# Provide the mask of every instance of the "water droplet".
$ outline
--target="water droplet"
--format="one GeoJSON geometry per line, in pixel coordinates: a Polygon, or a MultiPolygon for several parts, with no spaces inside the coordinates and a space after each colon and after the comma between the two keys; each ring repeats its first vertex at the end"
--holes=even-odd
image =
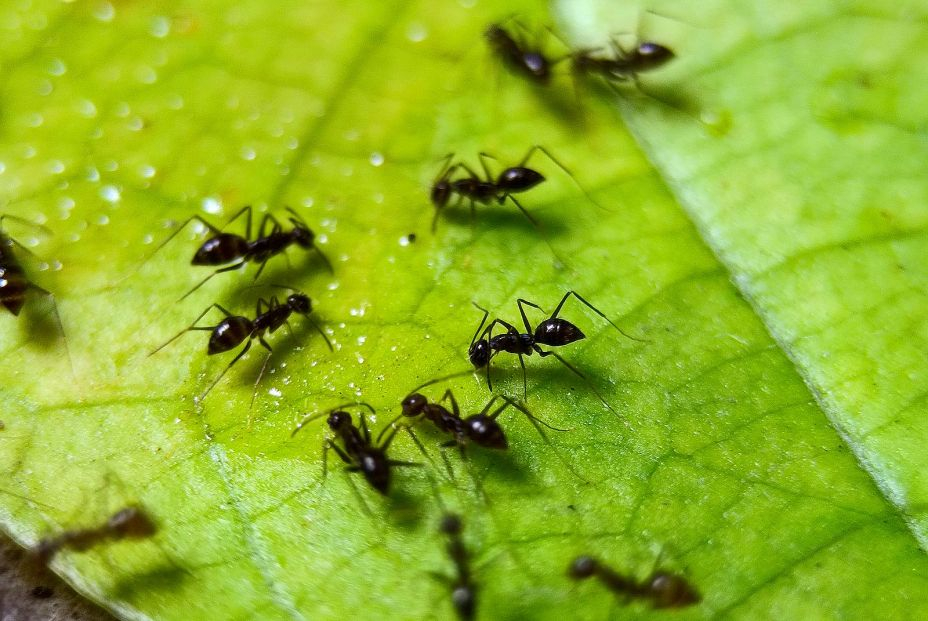
{"type": "Polygon", "coordinates": [[[97,219],[97,224],[103,226],[107,225],[110,221],[109,216],[105,214],[101,214],[97,219]]]}
{"type": "Polygon", "coordinates": [[[60,76],[66,73],[67,69],[66,65],[61,59],[55,58],[50,62],[48,70],[47,70],[50,75],[56,76],[60,76]]]}
{"type": "Polygon", "coordinates": [[[166,37],[170,32],[171,23],[169,18],[162,16],[156,16],[152,19],[149,30],[153,37],[161,38],[166,37]]]}
{"type": "Polygon", "coordinates": [[[350,141],[357,141],[360,135],[358,129],[351,129],[346,131],[343,135],[344,139],[350,141]]]}
{"type": "Polygon", "coordinates": [[[256,153],[254,149],[249,147],[243,147],[240,152],[241,157],[248,161],[253,161],[256,157],[256,153]]]}
{"type": "Polygon", "coordinates": [[[144,178],[149,179],[155,176],[157,171],[153,166],[149,165],[142,165],[139,170],[139,174],[144,178]]]}
{"type": "Polygon", "coordinates": [[[104,2],[99,3],[93,12],[94,17],[99,20],[105,22],[111,22],[115,16],[115,7],[109,2],[104,1],[104,2]]]}
{"type": "MultiPolygon", "coordinates": [[[[362,347],[365,343],[367,338],[366,336],[359,336],[357,339],[357,344],[362,347]]],[[[361,314],[363,315],[363,311],[361,314]]]]}
{"type": "Polygon", "coordinates": [[[728,133],[731,127],[732,121],[730,113],[725,110],[721,111],[715,110],[702,110],[699,119],[707,128],[709,132],[716,136],[722,136],[728,133]]]}
{"type": "Polygon", "coordinates": [[[385,198],[384,194],[380,193],[375,193],[372,197],[373,201],[378,204],[382,204],[383,203],[385,198]]]}
{"type": "Polygon", "coordinates": [[[372,152],[369,158],[370,164],[376,167],[381,166],[384,162],[384,157],[381,153],[377,152],[372,152]]]}
{"type": "Polygon", "coordinates": [[[96,167],[91,167],[87,170],[86,177],[87,180],[93,182],[98,182],[100,179],[100,174],[96,167]]]}
{"type": "Polygon", "coordinates": [[[427,37],[428,33],[427,29],[424,24],[417,22],[413,22],[408,27],[406,33],[407,38],[412,42],[417,43],[422,41],[427,37]]]}
{"type": "Polygon", "coordinates": [[[137,78],[141,83],[146,84],[151,84],[157,81],[157,72],[152,68],[147,66],[143,66],[138,69],[137,74],[137,78]]]}
{"type": "Polygon", "coordinates": [[[112,185],[106,185],[101,188],[99,194],[106,201],[112,203],[116,203],[120,201],[121,197],[121,193],[120,189],[112,185]]]}
{"type": "Polygon", "coordinates": [[[37,94],[41,96],[45,96],[49,95],[54,91],[54,87],[51,81],[46,79],[40,81],[39,85],[36,90],[37,94]]]}
{"type": "Polygon", "coordinates": [[[64,172],[65,168],[64,164],[59,160],[54,160],[49,163],[49,171],[53,174],[59,174],[64,172]]]}
{"type": "Polygon", "coordinates": [[[37,151],[35,147],[28,145],[23,150],[23,159],[30,159],[36,155],[37,151]]]}
{"type": "Polygon", "coordinates": [[[73,209],[75,205],[74,199],[70,197],[65,196],[58,199],[58,205],[59,209],[66,211],[73,209]]]}
{"type": "Polygon", "coordinates": [[[177,94],[169,96],[168,103],[168,107],[174,110],[181,110],[184,106],[184,98],[177,94]]]}
{"type": "Polygon", "coordinates": [[[286,147],[291,150],[293,150],[297,149],[299,145],[299,140],[295,137],[290,137],[286,142],[286,147]]]}
{"type": "Polygon", "coordinates": [[[314,202],[314,198],[312,197],[307,197],[302,200],[302,205],[307,208],[311,208],[313,206],[314,202]]]}
{"type": "Polygon", "coordinates": [[[38,113],[33,113],[28,115],[26,121],[27,126],[35,128],[35,127],[39,127],[43,124],[44,120],[43,116],[38,113]]]}
{"type": "Polygon", "coordinates": [[[275,397],[282,397],[282,393],[278,388],[274,387],[273,387],[268,390],[269,394],[275,397]]]}
{"type": "Polygon", "coordinates": [[[103,170],[109,172],[115,172],[119,167],[118,163],[114,160],[109,160],[103,163],[103,170]]]}
{"type": "Polygon", "coordinates": [[[94,118],[97,114],[97,109],[95,105],[92,101],[85,99],[81,99],[78,104],[78,110],[79,114],[88,118],[94,118]]]}
{"type": "Polygon", "coordinates": [[[127,124],[128,129],[132,131],[140,131],[144,126],[144,122],[141,117],[136,116],[129,120],[127,124]]]}
{"type": "Polygon", "coordinates": [[[207,197],[203,199],[201,208],[207,213],[215,215],[221,213],[223,209],[222,204],[220,199],[216,197],[207,197]]]}
{"type": "Polygon", "coordinates": [[[126,102],[118,102],[114,109],[114,113],[121,118],[127,118],[131,111],[129,104],[126,102]]]}
{"type": "Polygon", "coordinates": [[[6,165],[4,162],[0,162],[0,174],[3,174],[6,170],[6,165]]]}

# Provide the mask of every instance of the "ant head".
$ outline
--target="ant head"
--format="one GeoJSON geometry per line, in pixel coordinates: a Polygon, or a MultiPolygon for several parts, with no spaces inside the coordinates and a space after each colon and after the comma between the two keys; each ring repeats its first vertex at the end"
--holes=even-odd
{"type": "Polygon", "coordinates": [[[332,431],[336,431],[353,425],[351,415],[347,412],[339,410],[330,413],[327,419],[327,423],[332,431]]]}
{"type": "Polygon", "coordinates": [[[545,177],[535,170],[521,166],[508,168],[501,173],[497,181],[497,185],[503,189],[510,192],[521,192],[530,189],[544,181],[545,177]]]}
{"type": "Polygon", "coordinates": [[[443,516],[439,528],[442,533],[449,535],[458,535],[462,529],[461,519],[458,515],[449,513],[443,516]]]}
{"type": "Polygon", "coordinates": [[[128,507],[121,510],[109,518],[107,525],[109,529],[121,537],[136,538],[141,538],[154,535],[156,527],[150,518],[139,507],[128,507]]]}
{"type": "Polygon", "coordinates": [[[508,448],[508,443],[501,426],[497,423],[495,419],[490,417],[485,414],[477,414],[466,419],[466,423],[467,437],[472,441],[481,446],[488,448],[504,450],[508,448]]]}
{"type": "Polygon", "coordinates": [[[472,587],[465,585],[456,585],[452,592],[452,602],[461,619],[473,619],[476,607],[476,593],[472,587]]]}
{"type": "Polygon", "coordinates": [[[664,46],[653,42],[645,41],[638,44],[635,53],[640,60],[649,68],[657,67],[673,59],[675,55],[673,51],[664,46]]]}
{"type": "Polygon", "coordinates": [[[482,339],[472,343],[468,351],[469,360],[475,368],[483,368],[488,364],[491,356],[491,348],[487,339],[482,339]]]}
{"type": "Polygon", "coordinates": [[[427,398],[421,394],[417,393],[414,393],[407,396],[401,403],[403,416],[412,417],[420,415],[428,402],[427,398]]]}
{"type": "Polygon", "coordinates": [[[568,572],[569,576],[574,579],[583,579],[591,577],[596,572],[597,564],[594,559],[588,556],[580,556],[575,559],[570,566],[568,572]]]}
{"type": "Polygon", "coordinates": [[[452,193],[452,185],[445,177],[433,183],[430,196],[432,204],[438,209],[444,208],[447,204],[452,193]]]}
{"type": "Polygon", "coordinates": [[[301,222],[300,222],[292,218],[290,219],[294,226],[291,235],[296,244],[305,249],[310,249],[314,247],[314,240],[315,236],[314,232],[301,222]]]}
{"type": "Polygon", "coordinates": [[[658,571],[649,578],[649,586],[654,598],[654,607],[659,608],[680,607],[694,604],[701,601],[701,596],[684,577],[662,571],[658,571]]]}
{"type": "Polygon", "coordinates": [[[309,314],[312,310],[311,301],[309,297],[301,293],[295,293],[288,296],[287,301],[287,305],[293,312],[305,315],[309,314]]]}
{"type": "Polygon", "coordinates": [[[540,82],[545,83],[550,79],[550,65],[546,57],[542,54],[538,52],[527,52],[522,55],[522,58],[525,68],[529,70],[532,75],[539,79],[540,82]]]}
{"type": "Polygon", "coordinates": [[[382,451],[376,450],[372,450],[365,453],[360,460],[359,467],[362,473],[369,484],[382,494],[387,495],[390,483],[390,465],[386,456],[382,451]]]}

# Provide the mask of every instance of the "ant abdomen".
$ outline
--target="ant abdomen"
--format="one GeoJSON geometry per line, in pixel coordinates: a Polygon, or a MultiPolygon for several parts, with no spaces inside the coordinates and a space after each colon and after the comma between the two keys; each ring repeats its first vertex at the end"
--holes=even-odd
{"type": "Polygon", "coordinates": [[[205,241],[197,250],[191,262],[192,265],[209,266],[219,266],[236,260],[248,253],[248,244],[246,240],[237,234],[221,233],[205,241]]]}
{"type": "Polygon", "coordinates": [[[508,449],[508,442],[501,427],[495,419],[486,414],[479,414],[468,417],[465,421],[465,424],[469,439],[480,446],[493,449],[504,450],[508,449]]]}
{"type": "Polygon", "coordinates": [[[524,167],[511,167],[503,171],[498,178],[497,184],[506,190],[512,192],[521,192],[526,191],[545,181],[546,178],[540,173],[532,169],[524,167]]]}
{"type": "Polygon", "coordinates": [[[551,346],[559,346],[566,345],[585,338],[585,334],[575,325],[568,321],[560,318],[543,320],[536,328],[534,332],[534,338],[535,342],[551,346]]]}
{"type": "Polygon", "coordinates": [[[211,333],[208,345],[208,355],[212,355],[229,351],[237,346],[250,336],[254,328],[253,322],[248,318],[241,316],[231,316],[224,319],[211,333]]]}

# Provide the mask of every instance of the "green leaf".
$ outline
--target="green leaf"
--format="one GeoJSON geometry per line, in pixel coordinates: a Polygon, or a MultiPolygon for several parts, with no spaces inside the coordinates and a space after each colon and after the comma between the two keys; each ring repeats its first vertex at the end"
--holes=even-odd
{"type": "MultiPolygon", "coordinates": [[[[783,6],[722,2],[640,19],[648,37],[671,45],[680,58],[641,80],[649,98],[630,88],[623,98],[584,81],[578,102],[563,65],[551,88],[536,88],[498,68],[481,41],[485,25],[515,10],[531,24],[549,21],[541,5],[472,6],[470,2],[163,2],[157,4],[37,0],[0,7],[0,185],[7,213],[45,223],[52,237],[9,219],[4,229],[36,254],[22,258],[30,277],[56,297],[32,295],[20,318],[3,317],[0,365],[5,401],[0,459],[9,474],[0,497],[0,522],[25,546],[62,529],[96,525],[129,502],[143,504],[160,525],[156,537],[60,554],[52,565],[82,591],[127,618],[448,618],[453,614],[447,587],[431,575],[453,571],[436,524],[444,509],[462,513],[484,618],[591,618],[655,612],[592,583],[571,583],[565,569],[576,555],[589,552],[621,571],[643,579],[656,563],[689,578],[705,599],[674,617],[798,618],[924,616],[928,609],[923,466],[925,358],[925,187],[917,174],[925,112],[916,104],[925,34],[923,8],[869,2],[783,6]],[[471,300],[518,324],[517,297],[551,308],[573,288],[639,341],[624,337],[579,303],[562,310],[588,337],[559,351],[585,381],[550,358],[527,358],[528,406],[536,417],[570,432],[546,431],[547,443],[522,415],[504,414],[509,451],[447,452],[455,477],[449,480],[437,447],[445,438],[423,423],[417,430],[435,467],[401,434],[390,454],[428,467],[396,469],[391,497],[381,497],[332,459],[321,477],[321,421],[289,437],[301,415],[359,399],[377,408],[377,431],[399,412],[399,401],[421,382],[469,368],[465,350],[481,317],[471,300]],[[233,356],[205,356],[205,333],[191,333],[148,356],[213,302],[250,315],[257,297],[280,291],[249,288],[255,269],[220,275],[180,303],[175,301],[210,272],[188,264],[197,243],[193,224],[152,256],[159,242],[193,213],[221,224],[245,203],[281,215],[289,204],[313,227],[335,275],[313,254],[294,249],[270,261],[258,282],[296,286],[314,298],[314,317],[336,345],[333,354],[306,320],[268,337],[275,352],[249,409],[264,354],[255,346],[202,401],[196,400],[233,356]],[[431,235],[430,183],[450,150],[475,167],[479,150],[515,164],[532,144],[542,144],[570,168],[592,201],[550,161],[531,160],[548,180],[521,198],[541,226],[536,230],[512,205],[448,209],[431,235]],[[58,308],[67,340],[56,337],[58,308]]],[[[596,45],[614,32],[634,30],[637,14],[593,0],[561,3],[560,21],[576,44],[596,45]]],[[[426,388],[433,399],[450,386],[467,414],[481,410],[490,397],[481,374],[426,388]]],[[[494,359],[494,388],[521,397],[523,376],[516,360],[494,359]]]]}

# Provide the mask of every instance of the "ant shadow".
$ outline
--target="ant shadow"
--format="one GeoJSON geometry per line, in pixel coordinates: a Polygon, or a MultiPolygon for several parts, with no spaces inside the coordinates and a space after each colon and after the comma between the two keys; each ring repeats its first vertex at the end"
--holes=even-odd
{"type": "Polygon", "coordinates": [[[467,206],[463,205],[443,209],[440,218],[444,221],[455,225],[481,227],[479,228],[492,230],[501,229],[518,229],[539,231],[552,236],[561,236],[569,231],[562,218],[547,218],[536,226],[529,222],[527,218],[513,206],[513,210],[508,210],[506,206],[494,205],[489,209],[479,205],[476,212],[473,216],[467,206]]]}
{"type": "Polygon", "coordinates": [[[65,338],[57,318],[54,300],[44,295],[32,295],[23,308],[20,321],[20,329],[25,335],[29,344],[45,349],[51,349],[60,345],[65,338]]]}
{"type": "Polygon", "coordinates": [[[118,599],[130,601],[136,600],[142,597],[150,597],[153,592],[160,591],[169,592],[177,590],[185,580],[193,576],[190,571],[167,561],[161,565],[150,570],[129,575],[121,575],[117,581],[112,585],[112,594],[118,599]]]}

